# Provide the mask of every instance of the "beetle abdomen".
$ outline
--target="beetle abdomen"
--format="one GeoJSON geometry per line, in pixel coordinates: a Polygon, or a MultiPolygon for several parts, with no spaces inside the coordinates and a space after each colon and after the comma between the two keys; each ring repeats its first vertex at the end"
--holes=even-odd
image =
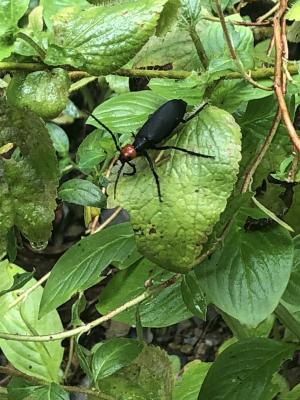
{"type": "Polygon", "coordinates": [[[135,140],[133,144],[135,148],[139,151],[149,148],[148,144],[157,144],[168,138],[172,132],[182,121],[185,113],[186,113],[187,103],[182,100],[178,99],[174,99],[169,101],[165,103],[157,110],[151,115],[143,126],[139,131],[136,136],[135,140]]]}

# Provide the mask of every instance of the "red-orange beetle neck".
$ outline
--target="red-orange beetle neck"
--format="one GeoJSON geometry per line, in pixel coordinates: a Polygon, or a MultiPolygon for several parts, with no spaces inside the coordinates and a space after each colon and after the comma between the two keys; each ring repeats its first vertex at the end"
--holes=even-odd
{"type": "Polygon", "coordinates": [[[137,153],[135,147],[131,144],[129,144],[125,146],[121,149],[120,159],[124,161],[129,161],[137,157],[137,153]]]}

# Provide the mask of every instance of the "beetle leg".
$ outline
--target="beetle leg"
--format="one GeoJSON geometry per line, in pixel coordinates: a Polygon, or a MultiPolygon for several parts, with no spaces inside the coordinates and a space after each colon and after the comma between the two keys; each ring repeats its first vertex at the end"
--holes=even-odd
{"type": "Polygon", "coordinates": [[[180,122],[185,123],[189,121],[193,118],[205,108],[208,104],[209,103],[206,103],[202,104],[193,112],[184,119],[183,117],[183,120],[180,122]]]}
{"type": "Polygon", "coordinates": [[[116,196],[116,194],[117,184],[122,170],[124,167],[125,163],[123,163],[119,169],[117,173],[116,182],[115,180],[114,189],[114,200],[116,196]]]}
{"type": "Polygon", "coordinates": [[[150,168],[152,172],[155,179],[159,200],[161,202],[163,202],[161,194],[160,187],[159,178],[154,168],[154,166],[151,158],[147,152],[146,151],[141,155],[144,155],[148,162],[150,168]]]}
{"type": "Polygon", "coordinates": [[[206,155],[201,153],[197,153],[186,149],[174,146],[155,146],[154,149],[159,150],[165,150],[172,149],[184,152],[190,155],[207,158],[211,158],[214,159],[215,157],[210,155],[206,155]]]}
{"type": "Polygon", "coordinates": [[[124,175],[129,176],[135,175],[136,173],[136,166],[128,161],[127,160],[127,164],[129,164],[132,169],[132,172],[128,173],[124,173],[124,175]]]}

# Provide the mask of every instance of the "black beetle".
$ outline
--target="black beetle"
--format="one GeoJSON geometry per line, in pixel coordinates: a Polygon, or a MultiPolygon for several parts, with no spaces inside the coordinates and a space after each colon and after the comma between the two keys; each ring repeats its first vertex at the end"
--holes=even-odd
{"type": "Polygon", "coordinates": [[[200,107],[194,114],[185,119],[184,118],[188,104],[184,101],[179,99],[174,99],[169,101],[168,101],[161,106],[152,114],[148,118],[148,119],[135,136],[135,138],[132,144],[128,144],[121,148],[118,144],[117,140],[113,132],[97,118],[94,115],[90,114],[95,120],[97,122],[110,133],[114,141],[116,147],[120,154],[118,159],[122,164],[117,174],[114,189],[114,196],[116,193],[116,188],[122,169],[127,162],[132,168],[132,173],[126,173],[126,175],[134,175],[136,172],[136,167],[131,161],[137,157],[141,156],[145,157],[154,176],[157,187],[159,201],[162,202],[159,178],[154,168],[152,160],[147,151],[150,149],[163,150],[172,149],[184,152],[190,155],[208,158],[215,158],[212,156],[194,152],[186,149],[174,146],[159,146],[158,144],[169,137],[176,127],[181,123],[187,122],[203,109],[204,106],[200,107]]]}

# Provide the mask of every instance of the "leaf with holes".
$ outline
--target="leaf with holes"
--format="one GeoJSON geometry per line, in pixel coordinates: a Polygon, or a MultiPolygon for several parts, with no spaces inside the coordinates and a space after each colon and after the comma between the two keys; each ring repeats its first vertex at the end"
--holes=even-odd
{"type": "MultiPolygon", "coordinates": [[[[178,151],[165,151],[163,160],[156,168],[160,181],[163,203],[159,202],[156,185],[151,171],[146,160],[142,157],[136,160],[137,176],[123,176],[118,184],[116,201],[113,201],[112,185],[108,187],[110,205],[120,204],[129,214],[135,233],[138,249],[142,254],[163,268],[178,272],[187,272],[196,265],[203,246],[225,207],[235,182],[240,158],[240,129],[230,114],[215,107],[206,107],[199,115],[186,124],[178,135],[166,143],[216,157],[212,159],[192,156],[178,151]]],[[[151,156],[154,160],[158,153],[151,152],[151,156]]]]}
{"type": "Polygon", "coordinates": [[[57,161],[54,149],[47,130],[42,120],[35,114],[28,110],[17,109],[7,105],[3,100],[0,104],[0,147],[8,143],[13,143],[16,149],[13,155],[8,159],[0,156],[0,241],[5,247],[6,236],[10,228],[15,225],[27,239],[33,242],[44,242],[48,240],[51,234],[55,207],[58,182],[58,174],[57,161]],[[17,149],[22,154],[18,156],[17,149]]]}

